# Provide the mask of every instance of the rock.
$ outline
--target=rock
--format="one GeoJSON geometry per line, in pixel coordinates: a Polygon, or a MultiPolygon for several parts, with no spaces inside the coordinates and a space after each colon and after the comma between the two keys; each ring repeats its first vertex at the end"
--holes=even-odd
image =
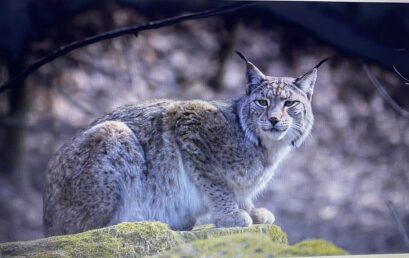
{"type": "Polygon", "coordinates": [[[223,236],[235,235],[245,233],[257,233],[261,235],[265,235],[269,237],[271,241],[278,243],[288,245],[288,240],[287,235],[281,229],[281,228],[275,225],[254,225],[248,228],[217,228],[213,225],[202,225],[196,227],[191,231],[182,231],[178,232],[185,242],[191,242],[197,240],[206,239],[210,239],[218,237],[223,236]]]}
{"type": "Polygon", "coordinates": [[[0,257],[26,256],[31,257],[114,257],[138,257],[142,255],[150,255],[165,251],[182,243],[181,237],[175,232],[170,230],[166,224],[154,222],[142,222],[138,223],[123,223],[105,228],[93,230],[77,234],[51,237],[43,239],[28,241],[16,242],[0,244],[0,257]]]}
{"type": "Polygon", "coordinates": [[[276,225],[254,225],[248,228],[227,228],[219,229],[209,225],[199,226],[191,231],[183,231],[179,232],[170,230],[166,224],[155,222],[136,222],[134,223],[124,223],[106,228],[93,230],[73,235],[59,236],[36,240],[0,244],[0,257],[26,256],[31,257],[134,257],[158,255],[156,257],[172,257],[176,256],[193,257],[229,257],[255,255],[259,257],[316,255],[337,255],[346,254],[346,252],[330,243],[320,240],[312,240],[304,241],[292,246],[288,245],[287,235],[276,225]]]}
{"type": "Polygon", "coordinates": [[[178,257],[182,257],[186,258],[191,257],[273,257],[304,256],[333,255],[344,255],[348,253],[342,249],[337,247],[331,243],[320,240],[309,240],[301,242],[293,246],[291,246],[272,241],[267,235],[254,233],[243,233],[238,235],[215,237],[217,238],[203,240],[199,240],[186,244],[184,244],[169,251],[155,256],[156,258],[178,257]]]}

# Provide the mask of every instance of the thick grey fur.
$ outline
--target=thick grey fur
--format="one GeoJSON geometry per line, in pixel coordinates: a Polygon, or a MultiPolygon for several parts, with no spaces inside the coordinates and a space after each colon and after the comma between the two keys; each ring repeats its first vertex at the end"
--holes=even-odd
{"type": "Polygon", "coordinates": [[[298,78],[265,76],[256,66],[246,60],[247,68],[247,93],[237,100],[204,102],[200,100],[185,101],[159,100],[121,107],[97,120],[62,147],[50,163],[45,182],[44,193],[44,226],[46,236],[76,233],[128,221],[159,221],[167,223],[174,230],[191,230],[198,217],[210,211],[216,227],[245,227],[255,223],[273,223],[275,219],[273,214],[265,208],[254,208],[253,199],[265,188],[278,164],[295,146],[299,146],[310,133],[313,123],[313,114],[311,108],[311,98],[317,74],[317,68],[298,78]]]}

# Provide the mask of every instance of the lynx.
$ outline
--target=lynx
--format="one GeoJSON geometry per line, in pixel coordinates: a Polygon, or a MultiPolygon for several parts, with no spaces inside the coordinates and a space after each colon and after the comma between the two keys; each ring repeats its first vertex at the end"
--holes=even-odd
{"type": "Polygon", "coordinates": [[[295,147],[300,146],[309,134],[313,125],[311,102],[318,66],[298,78],[265,76],[257,67],[238,52],[247,65],[246,75],[247,79],[246,93],[240,98],[226,101],[207,101],[197,100],[187,101],[157,100],[141,104],[121,107],[97,120],[62,147],[50,163],[46,177],[43,197],[45,234],[49,236],[75,233],[128,221],[158,221],[166,223],[174,230],[189,230],[193,228],[198,217],[209,212],[216,227],[246,227],[252,224],[272,224],[275,220],[274,215],[267,209],[254,207],[253,200],[267,185],[280,161],[295,147]]]}

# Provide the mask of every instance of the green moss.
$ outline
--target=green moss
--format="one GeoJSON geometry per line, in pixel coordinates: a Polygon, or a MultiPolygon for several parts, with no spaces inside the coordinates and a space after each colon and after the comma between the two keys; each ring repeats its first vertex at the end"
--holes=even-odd
{"type": "Polygon", "coordinates": [[[159,255],[159,257],[235,257],[239,256],[272,257],[324,255],[346,254],[346,252],[330,243],[319,240],[310,240],[301,242],[293,246],[288,246],[287,235],[276,225],[254,225],[248,228],[216,228],[211,225],[200,226],[191,231],[177,232],[170,230],[166,224],[154,222],[140,222],[138,223],[124,223],[106,228],[93,230],[74,235],[58,236],[38,240],[0,244],[0,257],[21,256],[48,258],[49,257],[137,257],[149,255],[159,255]]]}
{"type": "Polygon", "coordinates": [[[227,257],[277,257],[303,256],[326,255],[339,255],[348,254],[343,250],[338,248],[332,244],[321,240],[316,240],[304,241],[293,246],[289,246],[285,244],[271,241],[271,238],[263,234],[259,234],[252,232],[254,233],[244,233],[236,235],[215,237],[217,238],[199,240],[188,243],[175,248],[165,253],[159,254],[154,257],[186,257],[227,257]]]}
{"type": "Polygon", "coordinates": [[[166,253],[157,255],[157,257],[234,257],[250,257],[256,254],[261,257],[262,257],[270,253],[272,246],[281,246],[285,247],[287,245],[272,242],[268,236],[255,233],[242,233],[238,235],[228,235],[216,237],[208,239],[197,240],[177,247],[166,253]]]}
{"type": "Polygon", "coordinates": [[[80,256],[91,257],[139,256],[144,255],[150,255],[167,250],[178,245],[181,241],[180,236],[176,233],[168,228],[165,224],[153,222],[142,222],[138,223],[124,223],[102,229],[93,230],[78,234],[52,237],[44,239],[32,241],[10,243],[0,244],[0,256],[13,256],[24,255],[32,257],[76,257],[80,256]]]}
{"type": "Polygon", "coordinates": [[[288,244],[288,239],[286,233],[282,231],[280,227],[275,225],[254,225],[248,228],[217,228],[213,225],[204,225],[196,227],[191,231],[184,231],[179,233],[185,242],[189,242],[201,239],[210,239],[216,237],[224,236],[235,235],[243,233],[257,233],[269,236],[270,240],[274,242],[284,244],[288,244]]]}
{"type": "Polygon", "coordinates": [[[313,239],[311,240],[305,240],[296,244],[287,250],[287,255],[291,256],[303,255],[306,256],[339,255],[344,255],[348,254],[346,251],[340,248],[329,242],[323,240],[313,239]]]}
{"type": "Polygon", "coordinates": [[[160,254],[155,257],[159,257],[214,257],[272,257],[284,252],[288,247],[287,245],[280,243],[272,242],[270,238],[266,235],[254,233],[243,233],[238,235],[222,236],[210,239],[199,240],[177,247],[166,253],[160,254]]]}

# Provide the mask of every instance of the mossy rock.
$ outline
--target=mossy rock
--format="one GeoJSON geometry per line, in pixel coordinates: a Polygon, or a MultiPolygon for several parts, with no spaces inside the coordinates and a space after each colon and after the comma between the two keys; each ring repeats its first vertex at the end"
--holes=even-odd
{"type": "Polygon", "coordinates": [[[185,242],[190,242],[202,239],[211,239],[216,237],[234,235],[245,233],[256,233],[268,236],[271,241],[278,243],[287,245],[288,241],[287,234],[281,230],[280,226],[272,225],[253,225],[247,228],[217,228],[213,225],[202,225],[196,227],[191,231],[183,231],[179,232],[180,236],[182,237],[185,242]]]}
{"type": "Polygon", "coordinates": [[[44,239],[0,244],[0,257],[84,257],[132,257],[151,256],[157,254],[163,257],[178,257],[182,256],[191,257],[197,256],[206,257],[224,257],[239,256],[243,253],[254,254],[258,256],[265,256],[278,255],[287,256],[344,254],[344,251],[329,243],[318,240],[305,241],[293,246],[288,246],[287,235],[276,225],[254,225],[248,228],[216,228],[211,225],[198,226],[193,231],[183,231],[179,232],[170,230],[166,224],[155,222],[136,222],[134,223],[124,223],[102,229],[98,229],[72,235],[50,237],[44,239]]]}
{"type": "Polygon", "coordinates": [[[280,257],[303,256],[336,255],[345,255],[347,252],[326,241],[318,240],[310,240],[304,241],[292,246],[277,242],[273,242],[269,236],[264,234],[259,234],[252,232],[251,232],[228,236],[222,236],[210,239],[199,240],[184,244],[169,251],[155,256],[157,258],[180,257],[188,258],[191,257],[280,257]]]}
{"type": "Polygon", "coordinates": [[[309,240],[305,240],[298,243],[290,247],[290,248],[287,252],[288,255],[295,256],[314,256],[335,255],[344,255],[348,254],[346,251],[340,248],[329,242],[323,240],[317,239],[311,239],[309,240]]]}
{"type": "Polygon", "coordinates": [[[143,255],[150,255],[162,252],[178,245],[182,242],[181,237],[175,232],[170,230],[166,224],[154,222],[142,222],[138,223],[123,223],[105,228],[93,230],[77,234],[51,237],[32,241],[25,241],[0,244],[0,257],[26,256],[29,257],[111,257],[139,257],[143,255]]]}

